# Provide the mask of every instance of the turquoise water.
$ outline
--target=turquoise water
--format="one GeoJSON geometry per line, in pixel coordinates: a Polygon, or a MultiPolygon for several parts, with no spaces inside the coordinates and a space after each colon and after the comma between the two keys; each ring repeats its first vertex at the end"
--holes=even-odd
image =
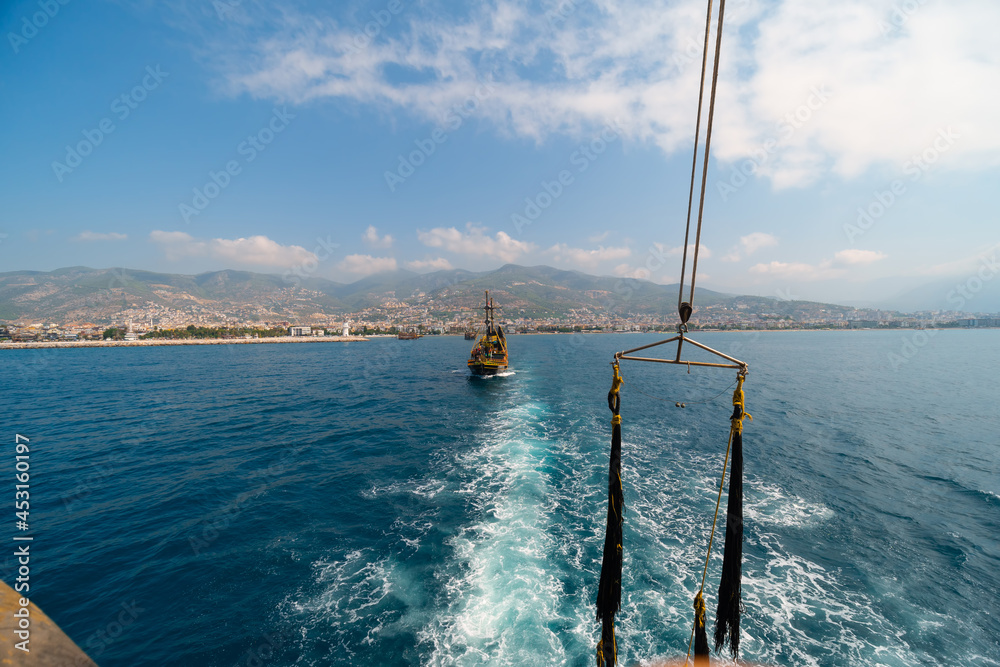
{"type": "MultiPolygon", "coordinates": [[[[606,400],[612,353],[657,339],[646,335],[511,336],[512,374],[487,380],[469,377],[463,365],[470,343],[456,337],[332,344],[17,351],[0,353],[10,469],[15,431],[31,437],[33,559],[30,596],[104,667],[143,665],[591,665],[599,630],[593,610],[603,541],[610,423],[606,400]]],[[[1000,417],[995,400],[1000,331],[948,331],[914,341],[914,332],[702,333],[700,341],[748,360],[745,504],[743,656],[775,665],[1000,665],[1000,417]]],[[[684,655],[728,428],[731,372],[623,362],[624,592],[618,623],[622,665],[684,655]]],[[[709,565],[708,604],[712,623],[721,553],[709,565]]],[[[8,556],[3,578],[14,581],[8,556]]]]}

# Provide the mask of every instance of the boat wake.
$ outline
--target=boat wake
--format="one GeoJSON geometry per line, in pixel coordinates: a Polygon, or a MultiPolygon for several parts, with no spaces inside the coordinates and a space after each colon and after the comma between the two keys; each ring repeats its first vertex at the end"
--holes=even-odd
{"type": "MultiPolygon", "coordinates": [[[[518,386],[463,447],[438,449],[427,472],[372,488],[364,495],[379,505],[415,508],[398,516],[384,544],[351,551],[313,563],[313,586],[286,600],[287,619],[302,626],[301,665],[329,665],[331,652],[362,664],[377,664],[391,654],[398,663],[440,666],[517,665],[573,665],[590,663],[599,630],[593,615],[606,512],[608,425],[603,416],[578,416],[564,404],[546,405],[527,397],[528,387],[518,386]]],[[[744,550],[742,656],[768,664],[821,665],[881,664],[903,666],[927,664],[929,656],[911,648],[910,639],[899,631],[891,592],[876,597],[850,566],[836,567],[808,551],[809,531],[828,530],[838,519],[832,508],[790,494],[769,479],[766,483],[750,475],[745,484],[746,540],[744,550]]],[[[689,430],[680,427],[656,428],[632,422],[622,445],[626,511],[622,609],[618,616],[619,661],[623,664],[683,656],[689,637],[692,599],[698,586],[718,480],[718,456],[691,446],[689,430]]],[[[706,587],[711,617],[722,558],[721,548],[714,551],[706,587]]],[[[929,611],[905,624],[931,632],[942,619],[929,611]]]]}

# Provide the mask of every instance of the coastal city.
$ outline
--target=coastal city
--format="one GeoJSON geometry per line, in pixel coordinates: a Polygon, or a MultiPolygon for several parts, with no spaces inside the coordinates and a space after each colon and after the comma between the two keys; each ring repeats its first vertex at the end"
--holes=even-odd
{"type": "MultiPolygon", "coordinates": [[[[198,339],[231,340],[324,339],[389,335],[461,335],[476,331],[483,321],[483,294],[488,291],[496,306],[496,318],[508,334],[676,331],[678,287],[548,268],[507,265],[491,272],[385,273],[347,284],[317,278],[308,282],[289,281],[279,276],[227,270],[196,275],[164,274],[124,269],[67,268],[49,272],[16,272],[0,274],[0,342],[4,344],[83,341],[152,342],[198,339]]],[[[786,291],[771,295],[733,294],[699,288],[689,326],[691,330],[884,329],[971,328],[1000,326],[1000,313],[925,308],[933,303],[993,307],[992,296],[958,303],[932,288],[918,295],[911,312],[887,308],[867,308],[805,300],[786,291]]]]}
{"type": "MultiPolygon", "coordinates": [[[[414,332],[424,335],[460,335],[476,329],[483,316],[471,308],[448,312],[436,311],[433,303],[414,305],[388,298],[384,303],[342,316],[334,316],[317,313],[314,317],[291,319],[264,319],[243,313],[224,312],[201,306],[179,310],[153,304],[122,310],[103,322],[30,320],[0,321],[0,341],[15,342],[114,340],[136,341],[147,339],[204,338],[230,339],[272,337],[375,336],[414,332]]],[[[797,301],[794,315],[762,311],[747,303],[705,305],[699,308],[689,324],[690,330],[888,329],[957,328],[1000,327],[1000,314],[974,316],[969,313],[953,311],[925,311],[909,313],[871,309],[858,309],[797,301]]],[[[510,334],[644,332],[673,331],[676,327],[676,316],[657,317],[646,314],[599,312],[587,306],[568,310],[565,314],[541,317],[501,316],[498,320],[510,334]]]]}

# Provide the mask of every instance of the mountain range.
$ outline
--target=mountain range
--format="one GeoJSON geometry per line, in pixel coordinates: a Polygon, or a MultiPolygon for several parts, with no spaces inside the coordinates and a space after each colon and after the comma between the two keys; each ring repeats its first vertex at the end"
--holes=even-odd
{"type": "MultiPolygon", "coordinates": [[[[375,309],[419,308],[437,317],[480,308],[484,290],[490,290],[507,318],[558,317],[572,312],[660,318],[675,317],[678,285],[661,285],[641,280],[592,275],[543,266],[527,267],[509,264],[492,271],[445,270],[424,274],[402,271],[376,274],[346,285],[319,277],[295,278],[244,271],[225,270],[192,275],[161,273],[121,268],[105,269],[70,267],[47,272],[23,271],[0,273],[0,321],[108,322],[127,309],[166,309],[188,313],[215,313],[246,321],[296,320],[361,313],[375,309]]],[[[699,288],[696,294],[696,308],[723,308],[790,319],[806,319],[820,312],[848,314],[855,309],[849,306],[727,294],[699,288]]]]}

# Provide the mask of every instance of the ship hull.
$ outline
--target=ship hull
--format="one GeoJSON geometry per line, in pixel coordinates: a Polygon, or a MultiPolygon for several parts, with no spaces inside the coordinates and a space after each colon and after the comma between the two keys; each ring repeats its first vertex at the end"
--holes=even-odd
{"type": "Polygon", "coordinates": [[[471,372],[476,375],[486,376],[495,375],[500,372],[507,370],[507,364],[496,364],[485,362],[473,361],[469,360],[468,365],[471,372]]]}

